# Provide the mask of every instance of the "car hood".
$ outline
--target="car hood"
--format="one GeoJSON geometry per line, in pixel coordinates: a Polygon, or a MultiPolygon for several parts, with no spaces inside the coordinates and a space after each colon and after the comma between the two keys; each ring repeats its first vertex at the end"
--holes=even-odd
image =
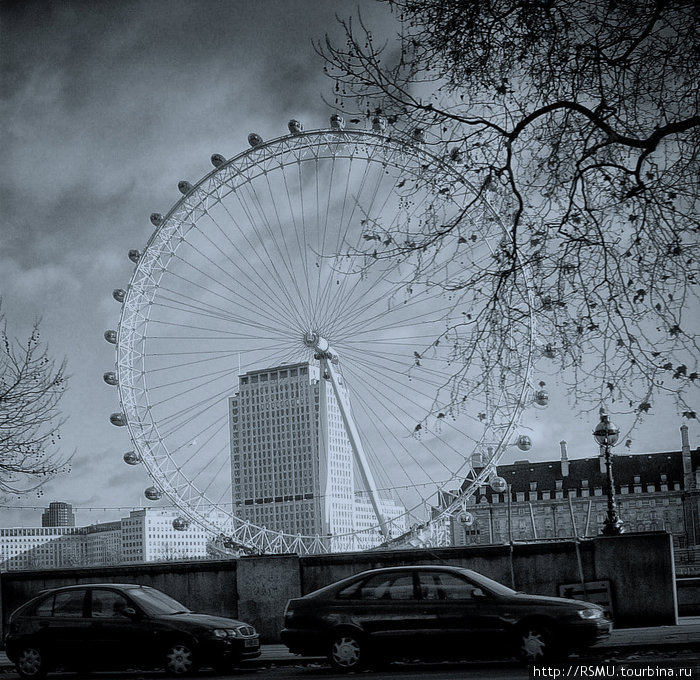
{"type": "Polygon", "coordinates": [[[508,598],[523,605],[525,604],[549,606],[555,606],[575,610],[583,608],[589,608],[600,609],[602,612],[602,607],[596,604],[584,601],[565,598],[535,595],[522,593],[516,593],[508,598]]]}
{"type": "Polygon", "coordinates": [[[190,612],[182,613],[166,615],[161,615],[157,618],[167,621],[188,624],[210,628],[234,628],[245,625],[251,625],[239,620],[205,614],[201,614],[190,612]]]}

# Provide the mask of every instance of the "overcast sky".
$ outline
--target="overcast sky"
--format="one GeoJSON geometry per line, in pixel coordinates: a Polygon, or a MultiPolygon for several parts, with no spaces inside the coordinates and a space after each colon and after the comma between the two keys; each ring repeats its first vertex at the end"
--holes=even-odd
{"type": "MultiPolygon", "coordinates": [[[[384,3],[323,0],[242,0],[226,2],[181,0],[51,2],[33,1],[0,4],[2,88],[0,92],[1,163],[0,292],[11,335],[25,336],[35,318],[41,318],[42,336],[55,356],[67,355],[70,381],[62,406],[69,420],[62,432],[63,449],[75,452],[72,473],[48,483],[42,496],[11,500],[14,505],[43,507],[53,500],[68,501],[79,509],[78,524],[88,524],[124,516],[123,508],[142,507],[145,471],[124,465],[121,455],[131,447],[125,431],[109,425],[108,416],[118,408],[116,391],[103,383],[102,373],[113,368],[114,348],[103,340],[104,329],[116,328],[120,308],[110,295],[114,288],[125,287],[133,267],[127,258],[129,248],[142,248],[151,232],[150,212],[165,213],[178,198],[177,183],[181,178],[195,181],[211,169],[208,158],[214,151],[229,157],[246,148],[248,132],[256,131],[266,139],[282,135],[290,118],[302,119],[307,129],[325,126],[331,112],[321,98],[333,90],[311,41],[335,30],[335,15],[346,16],[358,6],[377,35],[391,35],[395,27],[384,3]]],[[[568,440],[570,457],[592,455],[592,422],[578,417],[564,400],[530,418],[534,448],[513,458],[547,459],[558,456],[560,439],[568,440]]],[[[631,452],[679,450],[681,421],[670,408],[649,418],[634,440],[631,452]]],[[[2,526],[39,525],[40,512],[2,509],[2,526]]],[[[691,446],[697,446],[697,427],[691,422],[691,446]]]]}

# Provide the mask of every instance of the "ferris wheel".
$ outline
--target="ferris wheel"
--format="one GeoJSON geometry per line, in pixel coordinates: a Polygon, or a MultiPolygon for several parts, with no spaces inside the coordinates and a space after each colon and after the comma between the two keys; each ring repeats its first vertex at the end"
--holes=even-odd
{"type": "MultiPolygon", "coordinates": [[[[226,536],[228,545],[254,552],[314,552],[400,541],[417,530],[438,535],[445,516],[456,511],[481,486],[494,478],[496,464],[509,445],[529,446],[527,437],[517,433],[521,411],[534,398],[530,383],[534,332],[529,285],[504,292],[509,306],[522,309],[522,323],[508,330],[498,350],[498,370],[487,370],[494,359],[486,341],[467,357],[459,351],[477,300],[469,286],[456,285],[469,273],[489,270],[505,231],[497,210],[479,196],[456,152],[427,145],[421,134],[388,137],[384,121],[376,117],[372,130],[346,129],[340,116],[332,116],[330,129],[305,131],[297,121],[289,122],[289,134],[268,142],[251,133],[248,149],[229,159],[215,153],[211,158],[214,169],[197,183],[179,182],[181,197],[166,214],[151,214],[154,230],[144,249],[128,252],[135,266],[127,287],[112,293],[121,306],[119,326],[104,335],[116,348],[115,370],[104,374],[105,382],[117,387],[121,409],[110,417],[112,424],[127,428],[134,449],[124,455],[125,463],[144,466],[152,480],[144,495],[154,503],[171,501],[178,509],[177,529],[196,523],[213,534],[226,536]],[[306,365],[318,399],[332,402],[352,455],[352,492],[370,511],[362,527],[340,523],[329,535],[289,530],[289,524],[254,521],[245,505],[268,501],[294,507],[295,499],[272,489],[269,499],[253,500],[236,478],[239,472],[233,461],[238,424],[237,405],[244,401],[242,385],[262,372],[306,365]],[[432,226],[459,221],[459,227],[436,250],[403,248],[401,256],[383,257],[386,248],[400,240],[406,244],[432,226]],[[433,507],[439,494],[448,499],[436,515],[433,507]]],[[[299,394],[284,394],[280,430],[293,428],[299,394]]],[[[260,431],[259,419],[248,423],[250,449],[278,436],[276,427],[260,431]]],[[[258,418],[274,397],[266,390],[245,394],[258,418]]],[[[306,464],[320,476],[331,446],[327,439],[306,464]]],[[[278,457],[272,464],[293,476],[299,472],[297,461],[278,457]]],[[[277,471],[262,468],[254,474],[274,485],[277,471]]],[[[331,485],[319,484],[314,494],[329,497],[331,485]]]]}

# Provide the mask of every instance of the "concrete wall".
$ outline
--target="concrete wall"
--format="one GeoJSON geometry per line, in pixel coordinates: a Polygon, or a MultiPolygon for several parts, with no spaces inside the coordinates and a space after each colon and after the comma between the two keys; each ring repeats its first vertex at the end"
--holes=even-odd
{"type": "Polygon", "coordinates": [[[299,559],[298,555],[278,555],[253,558],[242,558],[238,563],[237,573],[239,598],[238,605],[238,614],[242,620],[253,623],[264,640],[276,640],[283,625],[284,608],[289,599],[300,596],[299,559]]]}
{"type": "Polygon", "coordinates": [[[123,567],[6,573],[1,575],[0,592],[3,625],[12,610],[42,589],[80,582],[135,582],[159,588],[196,611],[240,618],[254,625],[265,642],[277,641],[287,600],[364,570],[386,566],[416,564],[449,564],[469,567],[516,589],[536,594],[557,596],[561,585],[604,581],[609,583],[616,626],[672,625],[678,621],[671,536],[664,531],[571,541],[433,549],[371,552],[308,556],[286,555],[246,557],[236,561],[167,562],[123,567]]]}
{"type": "Polygon", "coordinates": [[[615,623],[619,627],[666,625],[677,623],[677,607],[673,553],[672,536],[663,531],[650,534],[633,534],[614,537],[599,537],[593,543],[594,569],[599,578],[612,581],[615,623]],[[638,621],[641,616],[644,620],[643,624],[638,621]],[[675,616],[671,618],[671,611],[676,612],[675,616]]]}

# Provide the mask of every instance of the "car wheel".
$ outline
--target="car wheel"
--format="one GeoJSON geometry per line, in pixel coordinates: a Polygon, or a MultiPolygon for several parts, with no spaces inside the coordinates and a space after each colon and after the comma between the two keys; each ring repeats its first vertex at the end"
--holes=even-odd
{"type": "Polygon", "coordinates": [[[46,674],[46,670],[45,661],[41,651],[35,647],[24,647],[19,652],[16,663],[16,667],[19,674],[22,678],[31,679],[43,678],[46,674]]]}
{"type": "Polygon", "coordinates": [[[171,644],[166,650],[164,657],[164,665],[167,672],[178,676],[182,676],[192,674],[197,670],[196,657],[191,647],[184,643],[179,642],[171,644]]]}
{"type": "Polygon", "coordinates": [[[343,671],[349,671],[356,670],[362,667],[365,661],[364,657],[365,655],[364,646],[361,640],[355,633],[345,632],[336,635],[332,640],[330,645],[328,657],[331,664],[335,669],[343,671]]]}
{"type": "Polygon", "coordinates": [[[553,637],[549,629],[540,624],[528,624],[523,626],[518,630],[517,641],[517,653],[519,658],[524,662],[528,664],[536,664],[546,660],[553,659],[556,655],[556,651],[553,637]]]}

